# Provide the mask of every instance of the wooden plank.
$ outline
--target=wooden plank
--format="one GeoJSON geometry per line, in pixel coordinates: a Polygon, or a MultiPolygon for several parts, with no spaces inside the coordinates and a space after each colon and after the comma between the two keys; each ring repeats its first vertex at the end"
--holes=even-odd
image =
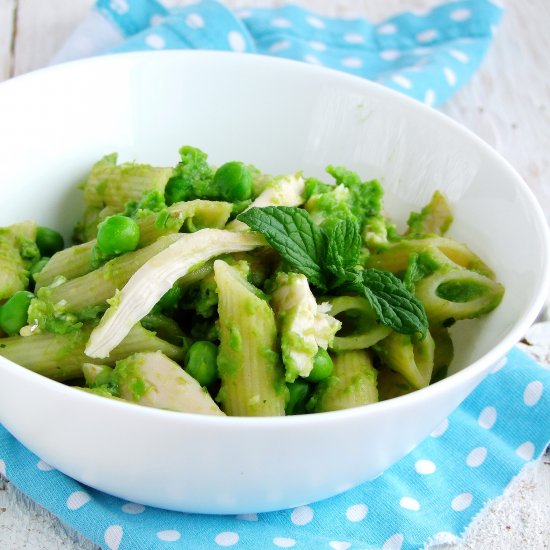
{"type": "Polygon", "coordinates": [[[14,24],[16,5],[16,0],[0,0],[0,82],[10,77],[12,70],[12,47],[15,37],[15,29],[14,24]]]}
{"type": "Polygon", "coordinates": [[[441,110],[472,130],[505,157],[519,172],[537,197],[550,224],[550,162],[548,154],[550,147],[550,58],[546,53],[550,47],[550,34],[546,31],[550,17],[550,3],[546,0],[532,0],[528,2],[513,1],[509,0],[506,5],[503,19],[480,69],[473,77],[470,83],[461,90],[441,110]]]}
{"type": "Polygon", "coordinates": [[[33,0],[18,0],[17,25],[17,37],[14,55],[14,75],[18,75],[47,65],[51,59],[75,28],[88,12],[94,0],[50,0],[46,2],[33,0]]]}

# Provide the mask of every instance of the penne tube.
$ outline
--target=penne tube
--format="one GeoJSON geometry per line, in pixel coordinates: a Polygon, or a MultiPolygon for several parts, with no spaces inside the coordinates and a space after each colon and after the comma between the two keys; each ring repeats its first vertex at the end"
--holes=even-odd
{"type": "Polygon", "coordinates": [[[434,362],[435,342],[428,331],[424,338],[420,339],[415,336],[405,335],[392,332],[389,336],[384,339],[375,346],[375,350],[383,364],[388,368],[401,374],[410,385],[416,389],[420,389],[429,385],[431,379],[434,366],[434,362]]]}
{"type": "Polygon", "coordinates": [[[402,273],[407,269],[409,258],[412,254],[421,252],[433,247],[441,252],[443,256],[449,261],[454,263],[461,267],[475,271],[488,277],[494,280],[494,274],[490,268],[466,245],[445,237],[426,237],[428,238],[410,239],[404,239],[392,244],[382,252],[369,256],[367,260],[367,267],[371,267],[389,271],[395,274],[402,273]]]}
{"type": "MultiPolygon", "coordinates": [[[[43,333],[25,337],[17,336],[0,339],[0,355],[26,368],[49,378],[59,381],[73,380],[82,376],[82,364],[91,362],[90,358],[84,354],[84,349],[92,327],[84,327],[78,331],[60,335],[49,333],[43,333]]],[[[111,353],[108,359],[101,360],[101,364],[112,365],[117,361],[139,351],[160,351],[170,358],[177,361],[184,361],[184,349],[180,346],[176,346],[157,338],[155,334],[137,324],[126,337],[111,353]]]]}
{"type": "Polygon", "coordinates": [[[497,307],[500,303],[504,294],[504,287],[499,283],[474,271],[463,269],[455,269],[453,270],[439,270],[415,284],[415,294],[423,303],[430,323],[435,325],[446,324],[451,324],[458,320],[476,318],[488,313],[497,307]]]}
{"type": "Polygon", "coordinates": [[[346,409],[378,402],[377,377],[377,370],[373,367],[370,354],[365,350],[352,350],[332,354],[334,368],[332,374],[327,380],[320,383],[313,397],[314,412],[325,412],[346,409]]]}
{"type": "Polygon", "coordinates": [[[112,207],[118,211],[122,211],[126,203],[131,200],[139,200],[145,192],[156,190],[162,193],[173,172],[172,168],[161,168],[144,164],[130,163],[116,164],[117,155],[108,155],[96,163],[93,167],[83,186],[84,190],[84,198],[88,206],[101,208],[105,206],[112,207]]]}
{"type": "Polygon", "coordinates": [[[342,328],[337,332],[329,348],[335,351],[355,350],[369,348],[390,334],[391,329],[377,322],[376,316],[370,305],[366,299],[358,296],[342,296],[328,299],[330,306],[330,315],[337,318],[343,319],[342,315],[346,316],[342,323],[342,328]]]}
{"type": "Polygon", "coordinates": [[[102,304],[114,296],[116,291],[124,286],[138,268],[144,264],[151,258],[181,238],[183,234],[175,234],[162,237],[147,247],[124,254],[108,262],[96,270],[48,289],[47,299],[54,304],[62,303],[66,312],[77,312],[86,307],[102,304]]]}
{"type": "MultiPolygon", "coordinates": [[[[161,237],[169,234],[178,233],[186,221],[190,222],[193,227],[206,227],[223,228],[231,214],[231,204],[223,202],[199,200],[192,201],[175,203],[160,213],[152,213],[136,219],[140,232],[139,249],[148,246],[161,237]]],[[[92,271],[91,259],[92,251],[96,244],[95,239],[84,243],[67,248],[55,254],[41,271],[35,277],[37,289],[51,284],[57,276],[62,276],[69,280],[86,274],[92,271]]]]}
{"type": "Polygon", "coordinates": [[[277,333],[274,314],[262,293],[250,284],[237,270],[221,260],[216,260],[214,264],[215,279],[218,289],[219,301],[218,305],[219,319],[220,343],[218,357],[218,368],[221,381],[221,388],[217,398],[226,414],[233,416],[284,416],[286,390],[283,371],[277,347],[277,333]]]}

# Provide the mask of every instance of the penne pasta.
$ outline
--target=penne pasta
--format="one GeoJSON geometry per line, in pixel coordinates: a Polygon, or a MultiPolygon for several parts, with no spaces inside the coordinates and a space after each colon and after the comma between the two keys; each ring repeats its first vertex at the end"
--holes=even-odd
{"type": "Polygon", "coordinates": [[[260,291],[247,282],[240,272],[221,260],[217,260],[214,264],[215,278],[219,296],[219,319],[220,341],[218,363],[221,386],[217,398],[226,414],[233,416],[277,416],[284,415],[285,407],[285,388],[283,371],[277,348],[277,332],[274,315],[265,297],[260,291]]]}

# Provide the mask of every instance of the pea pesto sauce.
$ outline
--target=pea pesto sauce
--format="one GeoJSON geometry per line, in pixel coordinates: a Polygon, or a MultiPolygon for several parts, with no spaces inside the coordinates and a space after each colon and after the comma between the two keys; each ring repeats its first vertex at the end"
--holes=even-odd
{"type": "Polygon", "coordinates": [[[465,319],[476,319],[496,309],[505,291],[490,267],[466,245],[445,236],[453,220],[450,204],[437,190],[428,203],[408,217],[406,230],[400,231],[383,210],[383,188],[378,180],[367,180],[345,167],[328,165],[322,180],[301,174],[272,175],[236,159],[215,167],[204,151],[186,144],[179,151],[179,160],[174,166],[160,167],[134,162],[119,162],[114,152],[98,160],[80,185],[84,206],[69,246],[58,231],[29,220],[0,229],[0,355],[38,373],[96,395],[167,410],[215,415],[268,416],[317,413],[366,405],[415,391],[444,377],[455,353],[449,327],[465,319]]]}

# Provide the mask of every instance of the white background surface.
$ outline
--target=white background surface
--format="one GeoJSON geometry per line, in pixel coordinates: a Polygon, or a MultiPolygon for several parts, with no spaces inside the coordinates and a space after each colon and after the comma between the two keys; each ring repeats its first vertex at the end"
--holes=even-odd
{"type": "MultiPolygon", "coordinates": [[[[491,48],[481,68],[468,85],[459,91],[441,110],[468,127],[502,154],[520,173],[534,192],[550,221],[550,53],[550,0],[506,0],[504,17],[491,48]]],[[[550,548],[550,459],[548,455],[526,468],[502,498],[488,505],[485,511],[471,527],[463,544],[445,547],[454,550],[491,548],[495,550],[523,549],[536,550],[550,548]]],[[[92,0],[0,0],[0,81],[45,66],[87,13],[92,0]]],[[[0,480],[0,549],[70,549],[91,550],[97,548],[63,525],[58,520],[29,501],[9,484],[0,480]]],[[[375,22],[401,10],[430,8],[440,2],[435,0],[295,0],[296,3],[325,15],[364,16],[375,22]]],[[[550,366],[550,331],[545,330],[530,351],[540,360],[550,366]]],[[[229,7],[271,6],[280,5],[285,2],[275,0],[225,0],[229,7]]]]}

